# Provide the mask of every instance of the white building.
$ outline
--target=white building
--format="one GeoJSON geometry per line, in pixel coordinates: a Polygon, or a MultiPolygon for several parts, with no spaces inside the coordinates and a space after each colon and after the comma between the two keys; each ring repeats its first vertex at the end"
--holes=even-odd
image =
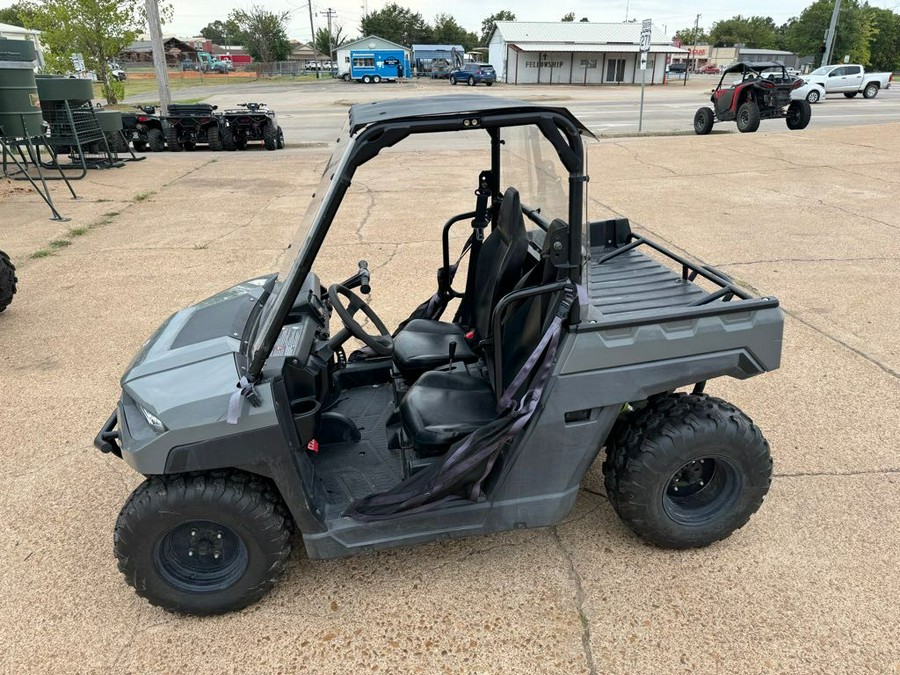
{"type": "MultiPolygon", "coordinates": [[[[539,22],[501,21],[495,23],[489,41],[489,61],[497,72],[499,80],[512,84],[608,84],[639,83],[641,79],[639,46],[642,23],[539,22]]],[[[673,46],[670,39],[658,28],[654,27],[651,37],[651,44],[645,81],[649,84],[663,83],[667,57],[685,53],[683,49],[673,46]]]]}
{"type": "Polygon", "coordinates": [[[357,40],[343,44],[335,50],[336,58],[335,64],[339,76],[350,72],[350,52],[354,51],[367,50],[371,51],[378,50],[403,50],[405,53],[406,61],[410,62],[410,51],[408,48],[377,36],[367,36],[357,40]]]}

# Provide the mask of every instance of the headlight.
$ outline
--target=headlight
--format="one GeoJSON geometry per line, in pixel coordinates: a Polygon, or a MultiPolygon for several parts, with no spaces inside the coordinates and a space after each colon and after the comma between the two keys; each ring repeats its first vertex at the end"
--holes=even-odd
{"type": "Polygon", "coordinates": [[[141,406],[139,404],[138,407],[143,416],[151,428],[158,433],[162,433],[168,430],[167,429],[161,420],[141,406]]]}

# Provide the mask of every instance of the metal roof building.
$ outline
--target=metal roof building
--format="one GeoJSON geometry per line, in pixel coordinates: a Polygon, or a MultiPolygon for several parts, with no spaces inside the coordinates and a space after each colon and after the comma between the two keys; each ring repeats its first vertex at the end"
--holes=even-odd
{"type": "MultiPolygon", "coordinates": [[[[615,84],[641,82],[639,50],[641,23],[535,22],[501,21],[494,24],[489,41],[489,60],[498,73],[498,78],[510,84],[615,84]]],[[[662,83],[668,57],[686,51],[672,45],[670,40],[659,28],[653,27],[646,79],[648,84],[662,83]]]]}

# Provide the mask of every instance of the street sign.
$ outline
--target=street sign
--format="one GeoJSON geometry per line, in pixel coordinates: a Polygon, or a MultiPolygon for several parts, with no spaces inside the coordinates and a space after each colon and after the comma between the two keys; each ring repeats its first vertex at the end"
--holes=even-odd
{"type": "Polygon", "coordinates": [[[648,61],[647,53],[646,52],[641,54],[640,61],[640,69],[642,70],[646,70],[648,65],[647,61],[648,61]]]}
{"type": "Polygon", "coordinates": [[[651,44],[652,21],[648,19],[643,21],[640,39],[640,52],[645,53],[649,52],[651,44]]]}

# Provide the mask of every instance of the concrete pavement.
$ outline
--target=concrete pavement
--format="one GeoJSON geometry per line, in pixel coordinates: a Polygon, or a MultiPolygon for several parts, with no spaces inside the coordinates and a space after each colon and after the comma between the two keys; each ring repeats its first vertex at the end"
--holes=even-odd
{"type": "MultiPolygon", "coordinates": [[[[590,217],[626,214],[637,229],[723,269],[752,288],[781,297],[787,316],[783,369],[750,381],[716,380],[708,389],[744,408],[761,427],[772,444],[776,475],[768,500],[744,530],[705,550],[672,552],[645,546],[620,525],[604,497],[598,461],[572,514],[557,528],[509,533],[335,561],[311,562],[296,550],[284,580],[263,601],[237,614],[201,620],[167,615],[137,598],[117,573],[111,551],[112,528],[120,505],[140,480],[122,462],[95,452],[90,441],[116,401],[119,376],[138,347],[170,313],[243,279],[277,268],[328,154],[321,148],[289,148],[282,152],[163,154],[115,171],[97,172],[75,186],[83,199],[69,203],[53,188],[69,224],[52,223],[38,199],[18,192],[0,200],[0,244],[20,266],[21,292],[0,319],[0,427],[4,432],[0,483],[0,673],[140,672],[705,673],[887,673],[900,671],[900,573],[896,562],[900,553],[900,355],[897,351],[900,212],[896,208],[900,124],[776,134],[627,139],[591,145],[590,217]],[[30,259],[28,255],[75,228],[95,226],[49,257],[30,259]]],[[[484,166],[484,150],[405,151],[402,144],[361,170],[316,267],[325,284],[343,279],[363,256],[372,264],[372,306],[392,326],[432,291],[443,219],[470,208],[473,173],[484,166]]]]}

